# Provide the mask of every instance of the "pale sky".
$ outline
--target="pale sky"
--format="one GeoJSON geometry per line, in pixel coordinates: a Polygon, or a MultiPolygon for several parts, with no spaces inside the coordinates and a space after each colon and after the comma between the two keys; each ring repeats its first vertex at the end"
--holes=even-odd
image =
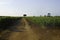
{"type": "Polygon", "coordinates": [[[0,16],[22,16],[23,14],[27,14],[29,16],[34,16],[47,15],[47,13],[51,13],[51,15],[55,16],[56,15],[60,16],[60,0],[0,0],[0,16]]]}

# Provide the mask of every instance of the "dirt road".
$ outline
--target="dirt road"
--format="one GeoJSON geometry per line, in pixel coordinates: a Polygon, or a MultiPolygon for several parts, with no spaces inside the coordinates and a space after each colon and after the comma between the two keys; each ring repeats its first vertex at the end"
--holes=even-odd
{"type": "Polygon", "coordinates": [[[25,19],[23,18],[21,22],[22,22],[23,25],[20,25],[16,28],[20,31],[15,32],[17,31],[13,31],[10,35],[8,39],[9,40],[39,40],[38,35],[37,37],[37,33],[36,35],[33,30],[32,31],[31,27],[25,19]]]}
{"type": "Polygon", "coordinates": [[[22,18],[22,19],[18,21],[18,26],[17,23],[14,27],[13,25],[10,30],[7,30],[2,33],[2,38],[0,34],[0,40],[60,40],[60,30],[58,29],[50,29],[44,28],[46,29],[42,28],[40,27],[42,26],[38,26],[32,23],[30,24],[31,23],[24,18],[22,18]],[[32,24],[34,25],[31,25],[32,24]]]}

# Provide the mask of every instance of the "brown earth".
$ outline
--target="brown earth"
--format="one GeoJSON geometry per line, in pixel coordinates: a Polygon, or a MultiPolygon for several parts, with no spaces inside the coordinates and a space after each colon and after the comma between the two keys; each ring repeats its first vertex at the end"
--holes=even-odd
{"type": "Polygon", "coordinates": [[[3,38],[0,40],[4,40],[2,39],[7,40],[60,40],[60,30],[56,29],[51,29],[41,28],[35,25],[36,24],[30,25],[29,26],[29,22],[24,18],[23,17],[20,24],[19,22],[18,26],[17,24],[15,29],[14,27],[12,31],[9,31],[7,30],[3,32],[4,36],[3,34],[1,38],[3,38]]]}

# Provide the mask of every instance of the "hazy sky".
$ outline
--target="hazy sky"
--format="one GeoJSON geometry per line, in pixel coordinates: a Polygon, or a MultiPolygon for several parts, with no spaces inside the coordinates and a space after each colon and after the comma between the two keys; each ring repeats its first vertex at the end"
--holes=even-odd
{"type": "Polygon", "coordinates": [[[27,14],[28,16],[32,16],[32,15],[36,16],[39,15],[37,16],[42,15],[47,15],[47,13],[51,13],[51,15],[56,15],[60,16],[60,0],[0,0],[0,15],[8,16],[6,15],[11,16],[22,16],[23,14],[27,14]]]}

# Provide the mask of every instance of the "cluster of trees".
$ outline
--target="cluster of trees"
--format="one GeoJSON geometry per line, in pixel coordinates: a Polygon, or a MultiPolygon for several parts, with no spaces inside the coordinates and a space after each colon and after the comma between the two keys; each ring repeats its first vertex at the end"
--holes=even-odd
{"type": "MultiPolygon", "coordinates": [[[[48,15],[43,15],[46,16],[50,17],[51,15],[51,13],[46,14],[48,15]]],[[[27,14],[23,14],[24,17],[28,15],[27,14]]],[[[41,16],[41,15],[40,14],[40,16],[41,16]]]]}

